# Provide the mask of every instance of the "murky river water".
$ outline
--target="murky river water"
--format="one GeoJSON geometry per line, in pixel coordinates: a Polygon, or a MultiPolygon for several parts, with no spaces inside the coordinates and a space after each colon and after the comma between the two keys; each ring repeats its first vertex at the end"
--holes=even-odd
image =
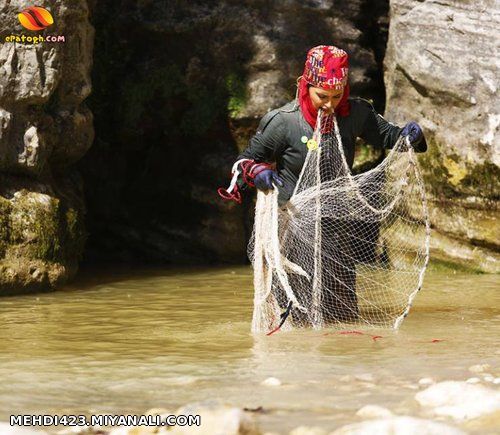
{"type": "Polygon", "coordinates": [[[492,376],[500,376],[499,328],[500,324],[499,276],[454,274],[450,272],[429,272],[411,314],[398,332],[377,331],[384,337],[375,341],[365,335],[342,335],[320,331],[279,332],[270,337],[254,337],[249,333],[252,308],[252,275],[249,267],[222,269],[130,272],[87,275],[67,289],[53,293],[4,298],[0,300],[0,421],[9,421],[9,414],[102,414],[143,413],[154,406],[174,410],[189,402],[217,399],[236,406],[254,408],[261,406],[268,412],[257,417],[262,428],[283,434],[302,424],[319,426],[329,429],[360,420],[354,413],[365,404],[381,404],[396,413],[424,417],[430,416],[414,399],[419,379],[429,376],[436,380],[465,380],[473,375],[467,368],[475,364],[489,364],[492,376]],[[267,377],[276,377],[283,383],[278,388],[260,385],[267,377]]]}

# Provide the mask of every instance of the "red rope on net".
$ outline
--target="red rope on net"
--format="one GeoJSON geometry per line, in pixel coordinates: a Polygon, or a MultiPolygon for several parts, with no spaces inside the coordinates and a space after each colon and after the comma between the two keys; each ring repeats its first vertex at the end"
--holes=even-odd
{"type": "Polygon", "coordinates": [[[218,188],[217,192],[222,199],[227,200],[233,200],[239,204],[241,204],[242,200],[241,193],[237,184],[238,177],[241,172],[244,183],[251,187],[255,187],[254,181],[255,177],[264,170],[272,169],[271,165],[267,163],[257,163],[253,160],[247,159],[242,159],[233,166],[231,173],[232,178],[230,186],[226,189],[222,187],[218,188]]]}

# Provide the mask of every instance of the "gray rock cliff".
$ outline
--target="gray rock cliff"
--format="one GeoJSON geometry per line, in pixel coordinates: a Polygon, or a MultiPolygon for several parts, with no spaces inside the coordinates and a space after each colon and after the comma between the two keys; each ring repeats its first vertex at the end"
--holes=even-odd
{"type": "Polygon", "coordinates": [[[84,101],[91,91],[90,72],[92,61],[93,29],[88,20],[88,8],[85,0],[77,0],[69,7],[66,1],[41,1],[36,5],[48,9],[54,20],[53,24],[40,32],[22,28],[17,14],[32,4],[24,1],[14,2],[4,1],[0,2],[0,114],[0,294],[49,289],[61,284],[74,275],[83,251],[85,233],[83,221],[84,209],[81,180],[71,167],[88,151],[94,138],[91,113],[84,101]],[[50,35],[64,35],[65,42],[30,42],[30,38],[50,35]]]}
{"type": "Polygon", "coordinates": [[[500,271],[500,229],[499,225],[500,161],[500,102],[498,98],[500,54],[500,4],[494,0],[470,1],[465,0],[415,1],[391,0],[389,39],[385,61],[385,78],[387,94],[387,117],[397,122],[413,119],[419,122],[425,130],[430,146],[429,152],[420,158],[428,192],[431,221],[434,229],[433,254],[435,258],[451,259],[480,270],[495,272],[500,271]]]}

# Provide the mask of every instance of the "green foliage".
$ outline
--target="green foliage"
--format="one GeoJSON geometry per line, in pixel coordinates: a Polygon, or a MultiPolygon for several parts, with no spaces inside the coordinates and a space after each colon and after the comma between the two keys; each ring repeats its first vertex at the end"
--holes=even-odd
{"type": "Polygon", "coordinates": [[[244,106],[246,102],[247,98],[246,85],[244,78],[240,76],[233,72],[230,72],[226,78],[225,82],[227,91],[229,95],[228,104],[227,108],[230,116],[232,117],[236,117],[244,106]]]}
{"type": "Polygon", "coordinates": [[[0,257],[4,257],[7,248],[9,244],[9,232],[10,234],[9,216],[11,211],[11,207],[10,202],[1,196],[0,197],[0,257]]]}

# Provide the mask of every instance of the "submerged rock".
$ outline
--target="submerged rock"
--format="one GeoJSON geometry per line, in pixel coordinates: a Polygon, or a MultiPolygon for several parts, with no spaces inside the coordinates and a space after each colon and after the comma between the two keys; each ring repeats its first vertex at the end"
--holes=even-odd
{"type": "Polygon", "coordinates": [[[377,405],[366,405],[358,410],[356,413],[357,416],[364,418],[379,418],[390,417],[394,414],[388,409],[377,405]]]}
{"type": "Polygon", "coordinates": [[[355,379],[357,380],[369,382],[373,382],[375,378],[374,378],[373,374],[369,373],[364,373],[356,375],[355,374],[355,379]]]}
{"type": "Polygon", "coordinates": [[[457,420],[465,420],[475,418],[500,410],[500,392],[478,385],[471,384],[466,382],[450,381],[446,381],[434,385],[421,392],[417,393],[415,397],[419,404],[425,407],[432,407],[435,415],[446,416],[451,417],[457,420]]]}
{"type": "Polygon", "coordinates": [[[423,419],[404,416],[373,420],[344,426],[331,433],[330,435],[422,435],[466,435],[463,431],[445,424],[423,419]]]}
{"type": "Polygon", "coordinates": [[[272,386],[270,387],[281,386],[282,384],[282,383],[278,378],[272,377],[268,377],[270,378],[265,379],[261,384],[265,386],[272,386]]]}
{"type": "Polygon", "coordinates": [[[490,369],[490,365],[488,364],[475,364],[477,365],[473,365],[468,368],[469,371],[475,373],[482,373],[490,369]]]}
{"type": "Polygon", "coordinates": [[[435,383],[435,380],[431,378],[421,378],[418,382],[419,385],[424,386],[431,385],[435,383]]]}

